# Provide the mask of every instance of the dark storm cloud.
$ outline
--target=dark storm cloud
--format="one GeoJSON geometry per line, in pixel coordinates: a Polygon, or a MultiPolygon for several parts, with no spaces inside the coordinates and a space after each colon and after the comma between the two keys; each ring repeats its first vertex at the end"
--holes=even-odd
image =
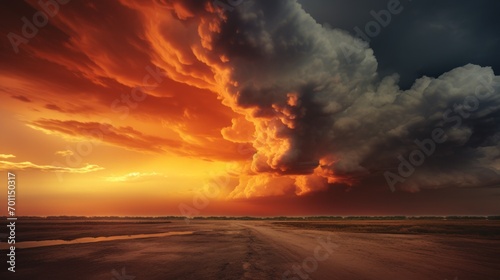
{"type": "MultiPolygon", "coordinates": [[[[398,186],[409,191],[454,186],[482,186],[498,183],[500,166],[500,125],[500,77],[494,75],[492,68],[465,63],[435,78],[423,77],[416,80],[408,90],[399,89],[397,75],[385,76],[377,72],[377,54],[364,42],[339,29],[321,26],[294,1],[249,1],[234,12],[228,14],[228,18],[215,42],[216,50],[227,56],[232,70],[232,79],[238,83],[229,90],[237,108],[245,109],[248,119],[255,124],[257,139],[253,144],[257,151],[253,158],[252,170],[259,173],[298,174],[313,174],[357,185],[361,184],[384,185],[383,175],[386,170],[397,174],[398,165],[403,161],[419,162],[418,167],[411,171],[411,176],[402,175],[398,186]],[[425,158],[416,158],[413,151],[419,149],[425,158]]],[[[449,22],[441,19],[432,25],[429,16],[422,16],[421,28],[448,28],[449,22]]],[[[456,33],[469,32],[458,27],[456,33]]],[[[413,13],[406,7],[408,15],[413,13]]]]}
{"type": "MultiPolygon", "coordinates": [[[[492,0],[468,1],[432,1],[428,0],[418,1],[411,1],[400,0],[404,8],[402,13],[392,17],[390,24],[382,29],[379,35],[371,39],[370,46],[374,51],[379,62],[379,73],[384,74],[398,73],[401,77],[400,85],[405,88],[409,88],[415,79],[424,75],[436,77],[450,69],[470,63],[486,66],[492,66],[497,75],[500,70],[500,57],[496,54],[500,46],[500,39],[498,35],[500,2],[492,0]]],[[[349,1],[335,0],[331,1],[317,0],[302,0],[300,5],[320,23],[326,23],[336,28],[341,28],[355,35],[354,27],[363,29],[368,22],[374,20],[369,11],[379,11],[386,8],[388,0],[380,0],[370,1],[366,0],[349,1]]]]}

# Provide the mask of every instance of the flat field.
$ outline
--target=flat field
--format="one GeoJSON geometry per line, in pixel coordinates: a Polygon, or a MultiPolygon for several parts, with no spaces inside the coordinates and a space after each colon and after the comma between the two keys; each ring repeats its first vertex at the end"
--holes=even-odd
{"type": "Polygon", "coordinates": [[[7,272],[6,255],[6,244],[2,242],[2,260],[4,267],[0,279],[49,279],[54,280],[101,279],[105,280],[180,279],[343,279],[432,279],[441,280],[500,279],[500,220],[335,220],[307,221],[269,220],[263,221],[241,220],[182,220],[136,219],[84,220],[19,220],[16,229],[16,273],[7,272]]]}

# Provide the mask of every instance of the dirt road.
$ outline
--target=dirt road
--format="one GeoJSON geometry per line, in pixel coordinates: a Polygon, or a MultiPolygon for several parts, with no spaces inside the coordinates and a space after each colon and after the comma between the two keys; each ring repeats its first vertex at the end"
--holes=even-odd
{"type": "MultiPolygon", "coordinates": [[[[269,251],[261,255],[272,254],[274,261],[269,260],[265,263],[268,268],[279,266],[282,270],[281,279],[339,279],[492,279],[500,279],[500,269],[498,262],[500,254],[498,250],[500,242],[497,241],[451,236],[386,234],[354,233],[340,233],[312,230],[294,230],[287,227],[280,227],[263,223],[247,224],[238,225],[249,229],[253,240],[258,240],[259,247],[266,247],[269,251]]],[[[263,262],[253,262],[258,265],[263,262]]],[[[262,270],[266,271],[264,264],[262,270]]]]}

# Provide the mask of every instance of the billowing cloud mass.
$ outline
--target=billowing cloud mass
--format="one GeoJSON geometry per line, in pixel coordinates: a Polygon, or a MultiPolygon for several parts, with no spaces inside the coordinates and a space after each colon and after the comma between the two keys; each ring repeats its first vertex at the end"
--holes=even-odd
{"type": "MultiPolygon", "coordinates": [[[[437,78],[421,77],[409,90],[403,91],[398,88],[398,75],[383,77],[377,76],[377,61],[372,51],[366,43],[342,30],[326,28],[318,24],[294,1],[246,1],[234,11],[224,13],[227,17],[210,36],[211,50],[225,59],[223,64],[230,72],[223,95],[225,104],[245,116],[245,120],[254,124],[255,132],[251,141],[256,150],[249,171],[253,176],[249,179],[242,179],[234,195],[277,194],[294,185],[297,194],[325,188],[325,183],[371,184],[376,187],[377,177],[386,178],[390,185],[411,191],[450,186],[481,186],[498,183],[500,167],[499,155],[500,77],[495,76],[491,68],[469,65],[454,69],[437,78]]],[[[224,135],[241,135],[245,133],[240,117],[233,120],[233,125],[224,135]]],[[[388,187],[384,179],[382,186],[388,187]]]]}
{"type": "MultiPolygon", "coordinates": [[[[225,10],[211,1],[154,0],[149,3],[123,0],[119,2],[105,1],[69,3],[34,40],[19,46],[21,53],[14,58],[0,54],[2,91],[13,101],[34,111],[48,113],[49,117],[35,117],[28,122],[29,126],[49,134],[96,139],[122,148],[157,153],[169,152],[211,160],[236,161],[240,169],[227,175],[239,179],[230,195],[234,198],[280,195],[301,195],[334,187],[338,183],[360,188],[395,189],[413,192],[430,188],[487,186],[499,183],[500,161],[500,79],[491,68],[471,64],[453,69],[437,78],[421,77],[407,91],[399,88],[397,74],[383,77],[377,74],[377,57],[367,43],[342,30],[320,25],[294,0],[257,1],[247,0],[225,10]],[[148,128],[147,122],[161,124],[162,130],[148,128]],[[52,71],[38,71],[41,62],[52,71]],[[115,18],[100,16],[111,10],[115,18]]],[[[1,27],[11,32],[15,26],[1,27]]]]}

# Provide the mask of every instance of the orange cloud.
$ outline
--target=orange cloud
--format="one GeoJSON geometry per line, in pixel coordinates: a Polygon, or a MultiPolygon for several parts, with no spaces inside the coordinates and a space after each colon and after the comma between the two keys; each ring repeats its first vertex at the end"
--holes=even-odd
{"type": "Polygon", "coordinates": [[[55,133],[76,138],[91,139],[134,150],[156,152],[162,152],[166,148],[179,148],[183,144],[177,141],[146,135],[138,131],[131,127],[115,127],[109,124],[92,122],[66,121],[47,119],[42,119],[30,123],[30,126],[36,129],[40,129],[49,134],[55,133]]]}
{"type": "Polygon", "coordinates": [[[48,165],[39,165],[28,161],[22,162],[18,162],[0,161],[0,170],[4,171],[15,170],[35,170],[51,172],[77,173],[86,173],[98,171],[105,169],[95,164],[87,164],[83,167],[75,168],[58,166],[48,165]]]}
{"type": "MultiPolygon", "coordinates": [[[[225,46],[219,46],[226,17],[222,17],[210,1],[193,2],[183,1],[160,1],[140,2],[122,0],[117,2],[96,1],[84,2],[72,2],[62,8],[47,27],[40,31],[36,39],[22,45],[19,55],[5,57],[4,64],[0,64],[0,91],[8,93],[17,110],[24,113],[27,125],[50,135],[56,135],[68,140],[90,140],[140,152],[169,153],[209,160],[241,161],[252,167],[241,171],[242,179],[237,189],[247,196],[277,195],[290,192],[300,194],[321,188],[307,185],[314,179],[296,180],[295,176],[311,174],[319,163],[304,158],[300,164],[290,164],[297,161],[290,152],[296,144],[283,136],[284,132],[295,128],[295,120],[301,113],[297,108],[301,103],[296,92],[289,92],[285,100],[272,102],[271,112],[263,112],[252,106],[242,106],[232,64],[234,56],[225,46]],[[113,14],[113,21],[109,20],[108,14],[113,14]],[[41,120],[38,111],[45,115],[41,120]],[[142,97],[134,99],[134,94],[142,97]]],[[[31,0],[30,5],[37,8],[37,1],[31,0]]],[[[64,157],[64,150],[56,154],[64,157]]]]}
{"type": "Polygon", "coordinates": [[[11,158],[15,158],[15,156],[11,154],[0,154],[0,158],[6,159],[11,158]]]}
{"type": "Polygon", "coordinates": [[[110,176],[106,178],[107,181],[114,182],[136,182],[154,179],[155,178],[165,178],[165,176],[161,174],[154,172],[145,173],[139,172],[133,172],[120,176],[110,176]]]}
{"type": "Polygon", "coordinates": [[[20,95],[16,95],[12,96],[12,98],[17,99],[24,102],[30,102],[32,101],[28,98],[24,96],[20,95]]]}
{"type": "Polygon", "coordinates": [[[47,134],[53,134],[62,136],[74,141],[88,140],[93,145],[101,142],[131,150],[149,152],[160,153],[169,152],[187,156],[208,158],[206,159],[239,160],[248,158],[248,153],[243,153],[249,150],[249,145],[232,143],[221,139],[206,139],[202,142],[198,143],[193,143],[184,139],[169,139],[145,134],[129,126],[125,127],[116,127],[110,124],[93,122],[82,122],[74,120],[69,121],[65,121],[50,119],[39,119],[28,124],[31,128],[42,131],[47,134]]]}
{"type": "Polygon", "coordinates": [[[60,151],[56,151],[55,154],[57,155],[61,155],[59,156],[65,157],[74,155],[74,152],[70,150],[64,150],[60,151]]]}

